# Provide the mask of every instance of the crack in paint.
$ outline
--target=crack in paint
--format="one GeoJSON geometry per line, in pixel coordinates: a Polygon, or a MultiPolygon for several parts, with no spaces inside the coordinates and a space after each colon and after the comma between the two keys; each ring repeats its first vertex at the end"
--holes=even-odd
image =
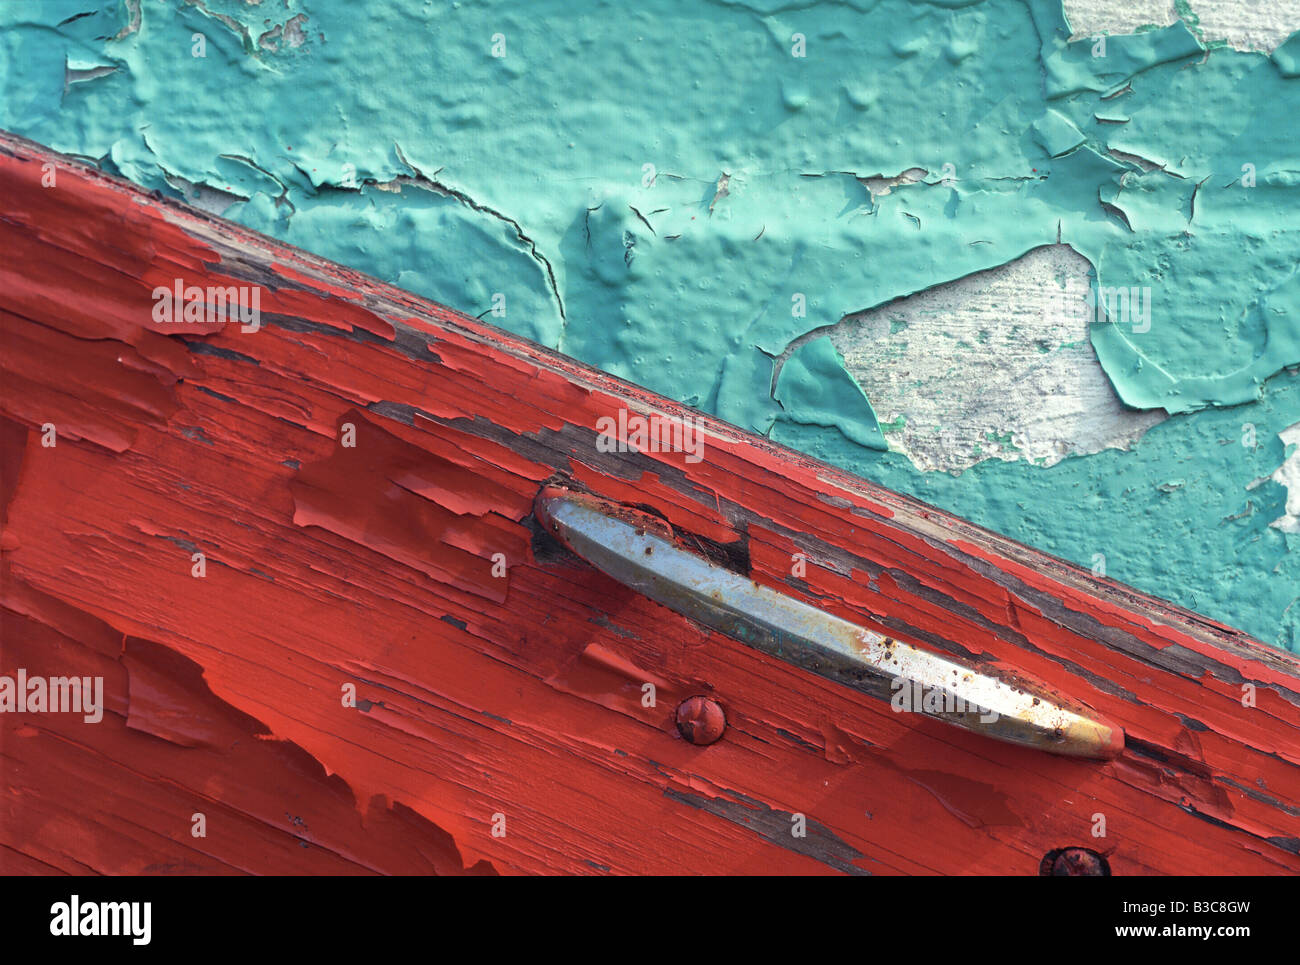
{"type": "Polygon", "coordinates": [[[410,182],[439,194],[456,199],[473,210],[487,214],[511,226],[515,231],[520,241],[528,246],[530,253],[545,269],[551,292],[556,301],[562,320],[566,318],[563,300],[559,292],[551,262],[538,249],[536,243],[524,233],[522,226],[515,220],[490,207],[479,203],[466,194],[435,180],[436,176],[442,169],[434,172],[434,177],[426,176],[402,154],[400,146],[394,144],[399,160],[416,174],[410,182]]]}

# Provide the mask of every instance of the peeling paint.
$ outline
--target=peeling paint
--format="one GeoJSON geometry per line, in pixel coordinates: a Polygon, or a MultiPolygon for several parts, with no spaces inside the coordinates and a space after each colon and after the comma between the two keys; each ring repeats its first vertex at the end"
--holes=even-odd
{"type": "MultiPolygon", "coordinates": [[[[1235,521],[1249,532],[1247,556],[1221,524],[1248,481],[1272,472],[1255,449],[1205,449],[1205,438],[1239,434],[1213,412],[1232,406],[1267,439],[1297,420],[1288,367],[1300,363],[1299,186],[1291,127],[1297,101],[1295,38],[1267,53],[1236,50],[1218,41],[1218,3],[1139,8],[1132,21],[1099,2],[1090,21],[1079,3],[1003,0],[967,4],[714,2],[705,29],[669,2],[644,4],[625,22],[551,0],[518,11],[491,4],[374,5],[362,19],[340,6],[290,0],[272,12],[231,0],[105,6],[89,17],[73,2],[2,4],[8,96],[0,106],[0,126],[83,156],[150,188],[220,207],[229,216],[725,418],[1084,564],[1102,552],[1117,576],[1283,643],[1292,639],[1281,586],[1296,574],[1281,533],[1256,514],[1235,521]],[[949,456],[908,441],[916,461],[854,442],[836,429],[784,420],[772,392],[775,361],[812,333],[911,296],[1007,265],[1049,244],[1067,244],[1091,265],[1099,286],[1151,288],[1151,329],[1140,333],[1111,320],[1091,326],[1093,349],[1115,397],[1041,435],[1065,440],[1063,461],[1043,452],[1003,464],[1019,441],[1008,423],[949,456]],[[1189,479],[1177,496],[1141,509],[1156,518],[1139,540],[1118,511],[1103,526],[1082,505],[1100,496],[1117,466],[1139,493],[1175,475],[1189,479]],[[1065,439],[1077,423],[1134,424],[1129,409],[1194,416],[1164,421],[1119,465],[1094,449],[1136,439],[1127,429],[1065,439]],[[1171,576],[1155,563],[1172,543],[1205,562],[1171,576]],[[63,93],[69,61],[116,68],[63,93]],[[985,453],[998,455],[951,482],[929,476],[985,453]],[[1203,460],[1201,473],[1163,471],[1191,453],[1203,460]],[[269,122],[232,126],[230,108],[269,122]],[[207,37],[206,57],[192,56],[194,33],[207,37]],[[1096,55],[1093,29],[1107,32],[1104,55],[1096,55]],[[417,190],[421,171],[443,190],[417,190]]],[[[1261,52],[1295,24],[1281,4],[1251,21],[1274,32],[1242,37],[1261,52]]],[[[883,420],[899,433],[968,434],[963,423],[917,427],[899,411],[883,420]]],[[[997,358],[981,346],[952,375],[965,385],[997,358]]],[[[884,417],[870,382],[850,372],[884,417]]],[[[1079,379],[1096,384],[1090,358],[1079,379]]]]}
{"type": "Polygon", "coordinates": [[[1226,43],[1237,49],[1270,52],[1278,47],[1300,27],[1300,3],[1295,0],[1150,0],[1065,0],[1064,9],[1076,39],[1088,39],[1107,34],[1125,33],[1153,26],[1169,26],[1181,19],[1206,43],[1226,43]]]}
{"type": "MultiPolygon", "coordinates": [[[[1300,421],[1294,425],[1282,431],[1278,436],[1288,449],[1287,458],[1268,479],[1286,488],[1287,496],[1283,515],[1272,521],[1269,525],[1287,533],[1300,534],[1300,421]]],[[[1250,484],[1247,489],[1254,489],[1263,479],[1250,484]]]]}
{"type": "Polygon", "coordinates": [[[1039,247],[1006,266],[940,286],[847,318],[827,332],[844,356],[848,370],[885,421],[890,448],[905,455],[920,469],[959,472],[984,459],[1023,460],[1037,466],[1053,466],[1068,457],[1094,453],[1108,447],[1127,448],[1168,416],[1163,412],[1128,409],[1116,398],[1088,340],[1089,320],[1094,314],[1090,264],[1066,245],[1039,247]]]}
{"type": "MultiPolygon", "coordinates": [[[[1101,807],[1125,815],[1107,834],[1115,874],[1295,872],[1300,761],[1294,726],[1300,664],[1223,625],[1154,600],[579,364],[385,284],[57,158],[58,191],[41,186],[47,152],[5,135],[0,168],[11,210],[0,222],[0,295],[10,350],[0,355],[1,666],[104,674],[102,729],[21,715],[2,717],[6,870],[132,873],[185,871],[614,873],[1028,872],[1101,807]],[[1111,764],[1059,761],[916,719],[705,630],[546,544],[527,508],[543,482],[559,477],[657,520],[751,578],[929,649],[1015,667],[1123,725],[1129,750],[1111,764]],[[181,334],[149,312],[154,285],[181,270],[202,286],[240,280],[265,286],[266,319],[255,334],[204,322],[181,334]],[[600,419],[630,409],[672,419],[698,417],[709,458],[693,462],[684,451],[606,452],[595,445],[600,419]],[[665,723],[677,696],[708,693],[727,713],[723,739],[698,747],[665,723]],[[121,423],[135,431],[42,444],[42,416],[73,424],[121,423]],[[504,541],[508,572],[484,577],[481,551],[504,541]],[[209,811],[206,842],[190,834],[195,809],[209,811]],[[208,556],[202,579],[190,569],[193,550],[208,556]],[[82,774],[105,792],[87,799],[82,774]]],[[[1241,409],[1172,416],[1121,456],[1112,450],[1032,472],[1045,479],[1076,461],[1100,466],[1105,495],[1083,507],[1099,520],[1121,508],[1142,544],[1145,505],[1203,499],[1198,467],[1164,461],[1149,439],[1184,422],[1215,434],[1199,441],[1225,471],[1237,459],[1271,473],[1284,459],[1279,438],[1218,438],[1241,409]]],[[[1253,544],[1293,537],[1250,522],[1275,516],[1284,488],[1268,480],[1251,494],[1264,511],[1222,525],[1252,561],[1253,544]]],[[[1294,401],[1295,380],[1275,386],[1254,411],[1294,401]]],[[[1049,500],[1025,514],[1060,514],[1049,500]]]]}

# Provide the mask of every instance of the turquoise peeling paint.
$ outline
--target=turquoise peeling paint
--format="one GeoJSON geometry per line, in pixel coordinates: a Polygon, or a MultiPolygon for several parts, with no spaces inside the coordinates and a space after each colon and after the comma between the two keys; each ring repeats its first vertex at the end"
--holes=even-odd
{"type": "Polygon", "coordinates": [[[1285,458],[1276,433],[1300,419],[1300,314],[1300,169],[1294,142],[1300,48],[1295,36],[1271,57],[1204,46],[1184,24],[1107,38],[1104,58],[1092,37],[1073,43],[1057,0],[926,3],[610,3],[540,0],[526,4],[318,0],[212,0],[203,7],[146,1],[139,30],[114,40],[129,19],[120,1],[53,0],[0,4],[0,126],[100,163],[148,187],[176,194],[185,180],[239,196],[227,216],[465,311],[1088,567],[1102,554],[1108,574],[1300,651],[1300,538],[1267,526],[1281,514],[1285,492],[1271,481],[1246,490],[1285,458]],[[773,398],[773,361],[796,339],[852,313],[1006,262],[1060,238],[1092,262],[1100,285],[1149,289],[1149,327],[1121,317],[1092,325],[1093,345],[1119,397],[1130,405],[1176,412],[1131,451],[1070,458],[1049,469],[989,460],[958,476],[918,472],[901,456],[871,448],[881,436],[866,399],[849,392],[841,362],[810,341],[786,365],[773,398]],[[859,179],[916,168],[927,177],[873,198],[859,179]],[[259,36],[298,13],[305,15],[301,45],[259,36]],[[65,67],[114,70],[65,85],[65,67]],[[1239,444],[1244,423],[1255,426],[1256,447],[1239,444]],[[206,57],[192,57],[195,32],[203,34],[206,57]],[[488,313],[498,292],[506,315],[488,313]]]}
{"type": "Polygon", "coordinates": [[[793,353],[781,368],[773,396],[783,407],[777,423],[786,422],[836,428],[845,439],[867,448],[885,451],[888,447],[869,401],[858,384],[846,370],[842,359],[827,336],[807,341],[793,353]]]}

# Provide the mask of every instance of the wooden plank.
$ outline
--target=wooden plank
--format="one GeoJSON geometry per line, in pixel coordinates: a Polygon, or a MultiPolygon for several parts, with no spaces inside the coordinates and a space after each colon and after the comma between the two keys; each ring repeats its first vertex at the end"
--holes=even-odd
{"type": "Polygon", "coordinates": [[[399,290],[111,178],[9,134],[0,138],[3,459],[3,673],[102,675],[105,715],[3,714],[0,864],[15,871],[195,872],[1035,873],[1047,851],[1078,845],[1106,854],[1114,873],[1293,873],[1300,869],[1300,663],[1229,628],[1105,580],[399,290]],[[761,582],[913,643],[1033,675],[1124,726],[1128,749],[1113,763],[1072,760],[990,741],[854,693],[698,627],[597,573],[541,534],[531,513],[534,493],[556,479],[661,516],[698,545],[761,582]],[[260,323],[158,321],[155,289],[237,286],[259,301],[260,323]],[[620,414],[699,424],[703,452],[601,452],[597,427],[620,414]],[[684,742],[672,722],[678,701],[709,693],[726,708],[727,733],[708,748],[684,742]]]}

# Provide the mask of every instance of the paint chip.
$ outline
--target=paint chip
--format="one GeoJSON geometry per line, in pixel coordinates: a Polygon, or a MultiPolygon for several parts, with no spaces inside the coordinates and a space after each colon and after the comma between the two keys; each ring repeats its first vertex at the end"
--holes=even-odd
{"type": "Polygon", "coordinates": [[[1089,341],[1090,263],[1066,244],[1036,248],[1006,265],[944,284],[842,320],[828,335],[845,360],[847,369],[870,400],[890,449],[904,453],[919,469],[958,473],[985,459],[1025,460],[1046,468],[1069,456],[1129,447],[1168,415],[1162,410],[1141,411],[1127,408],[1119,401],[1089,341]]]}

